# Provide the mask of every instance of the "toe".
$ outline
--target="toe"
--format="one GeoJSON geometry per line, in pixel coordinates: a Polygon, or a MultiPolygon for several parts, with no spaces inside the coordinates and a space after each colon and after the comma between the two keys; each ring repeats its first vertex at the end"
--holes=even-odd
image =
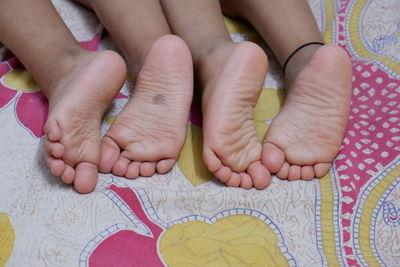
{"type": "Polygon", "coordinates": [[[156,166],[157,172],[161,174],[164,174],[170,171],[173,167],[176,161],[175,159],[166,159],[158,162],[156,166]]]}
{"type": "Polygon", "coordinates": [[[65,165],[65,167],[64,171],[61,176],[62,181],[67,184],[72,184],[74,181],[75,175],[75,171],[71,166],[67,165],[65,165]]]}
{"type": "Polygon", "coordinates": [[[301,167],[297,165],[291,165],[289,169],[288,180],[292,181],[297,180],[299,180],[301,177],[301,167]]]}
{"type": "Polygon", "coordinates": [[[115,175],[120,176],[125,176],[126,172],[127,172],[130,161],[127,159],[123,157],[120,157],[113,167],[112,169],[112,173],[115,175]]]}
{"type": "Polygon", "coordinates": [[[89,193],[93,191],[95,189],[98,178],[98,172],[97,167],[95,164],[84,162],[82,162],[77,165],[75,169],[74,188],[80,193],[89,193]]]}
{"type": "Polygon", "coordinates": [[[52,174],[56,176],[61,176],[65,169],[66,164],[62,160],[53,158],[53,157],[46,155],[46,162],[52,174]]]}
{"type": "Polygon", "coordinates": [[[131,162],[128,167],[127,172],[126,171],[125,177],[129,179],[134,179],[138,177],[139,175],[139,170],[140,164],[136,162],[131,162]]]}
{"type": "Polygon", "coordinates": [[[119,158],[120,153],[120,149],[118,145],[110,138],[106,136],[102,139],[101,156],[99,166],[99,171],[103,173],[110,173],[113,169],[114,165],[115,165],[119,158]]]}
{"type": "Polygon", "coordinates": [[[281,179],[287,179],[289,174],[289,170],[290,166],[289,163],[285,162],[284,163],[281,168],[276,174],[277,177],[281,179]]]}
{"type": "Polygon", "coordinates": [[[285,161],[285,155],[283,151],[273,144],[271,143],[266,142],[263,146],[262,157],[262,162],[271,173],[276,173],[282,168],[283,164],[285,161]]]}
{"type": "MultiPolygon", "coordinates": [[[[219,169],[213,174],[222,182],[226,184],[228,183],[232,175],[232,171],[228,167],[221,165],[219,169]]],[[[240,178],[239,181],[240,183],[240,178]]]]}
{"type": "Polygon", "coordinates": [[[140,176],[146,177],[150,177],[150,176],[154,175],[154,174],[156,170],[156,163],[152,162],[145,162],[141,164],[139,169],[140,173],[140,176]]]}
{"type": "Polygon", "coordinates": [[[301,168],[301,179],[307,181],[309,181],[313,179],[314,177],[314,171],[312,166],[305,166],[301,168]]]}
{"type": "Polygon", "coordinates": [[[271,180],[271,176],[269,172],[266,167],[259,161],[253,163],[248,167],[247,172],[250,175],[253,182],[255,188],[259,189],[263,189],[267,187],[270,184],[271,180]]]}
{"type": "MultiPolygon", "coordinates": [[[[251,189],[253,186],[253,182],[250,176],[246,173],[240,173],[240,187],[244,189],[251,189]]],[[[233,174],[236,175],[236,173],[233,174]]],[[[237,178],[232,178],[235,179],[237,178]]]]}
{"type": "Polygon", "coordinates": [[[239,174],[230,172],[233,174],[231,174],[229,179],[227,183],[225,184],[229,187],[239,187],[241,183],[241,176],[239,174]]]}
{"type": "Polygon", "coordinates": [[[44,128],[44,132],[50,141],[55,142],[59,141],[60,140],[62,136],[62,132],[56,120],[48,120],[45,125],[44,128]]]}
{"type": "Polygon", "coordinates": [[[321,178],[322,177],[327,174],[328,170],[329,172],[330,164],[328,163],[319,163],[315,165],[314,164],[314,169],[315,177],[321,178]]]}
{"type": "Polygon", "coordinates": [[[218,158],[213,151],[205,146],[203,152],[203,160],[209,171],[215,173],[220,168],[222,164],[220,160],[218,158]]]}
{"type": "Polygon", "coordinates": [[[64,154],[64,145],[58,142],[52,142],[48,140],[45,140],[44,143],[44,147],[48,154],[56,158],[61,158],[64,154]]]}

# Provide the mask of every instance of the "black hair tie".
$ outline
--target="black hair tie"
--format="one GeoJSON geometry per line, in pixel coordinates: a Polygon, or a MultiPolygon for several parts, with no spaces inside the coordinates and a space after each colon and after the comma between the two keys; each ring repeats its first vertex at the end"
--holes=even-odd
{"type": "Polygon", "coordinates": [[[306,43],[302,45],[292,52],[287,59],[284,64],[283,69],[283,74],[285,77],[285,73],[287,65],[289,61],[297,52],[303,48],[308,46],[317,44],[320,45],[324,45],[324,43],[320,42],[308,42],[310,43],[306,43]]]}

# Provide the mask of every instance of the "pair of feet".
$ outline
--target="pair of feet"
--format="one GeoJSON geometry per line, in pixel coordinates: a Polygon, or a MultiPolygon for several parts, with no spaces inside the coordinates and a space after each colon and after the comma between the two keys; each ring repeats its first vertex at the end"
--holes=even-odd
{"type": "MultiPolygon", "coordinates": [[[[291,83],[284,107],[271,124],[263,145],[258,138],[253,119],[253,109],[259,97],[268,67],[267,59],[263,51],[255,44],[245,42],[225,44],[217,47],[202,57],[199,66],[199,76],[203,89],[202,101],[204,141],[203,158],[207,167],[216,177],[229,186],[263,189],[271,182],[271,172],[283,179],[295,180],[302,179],[307,180],[324,175],[339,148],[347,120],[350,99],[351,69],[347,55],[338,47],[329,45],[318,48],[306,65],[301,67],[291,83]]],[[[167,172],[173,167],[185,141],[188,117],[193,93],[193,76],[191,55],[185,43],[179,37],[167,35],[156,41],[150,50],[137,79],[132,98],[116,119],[104,137],[100,138],[100,125],[104,114],[125,80],[125,64],[118,54],[108,51],[91,53],[84,57],[55,85],[49,99],[49,115],[45,127],[47,138],[45,142],[46,160],[51,172],[67,183],[73,183],[77,192],[86,193],[92,191],[97,183],[98,171],[133,178],[167,172]]]]}

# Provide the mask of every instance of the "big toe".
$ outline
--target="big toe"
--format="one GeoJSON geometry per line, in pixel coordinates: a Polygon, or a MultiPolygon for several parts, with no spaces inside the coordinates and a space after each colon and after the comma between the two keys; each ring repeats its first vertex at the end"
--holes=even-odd
{"type": "Polygon", "coordinates": [[[95,189],[98,178],[98,170],[96,165],[92,163],[85,162],[81,162],[76,166],[75,171],[74,186],[76,190],[80,193],[89,193],[93,191],[95,189]]]}
{"type": "Polygon", "coordinates": [[[248,167],[247,172],[250,176],[252,179],[254,187],[258,189],[263,189],[267,187],[270,184],[271,180],[271,176],[269,172],[266,167],[262,165],[260,161],[258,161],[253,163],[248,167]]]}
{"type": "Polygon", "coordinates": [[[273,173],[277,173],[282,167],[285,161],[285,155],[283,151],[278,147],[271,143],[267,142],[263,144],[262,157],[262,161],[263,165],[267,168],[269,172],[273,173]]]}

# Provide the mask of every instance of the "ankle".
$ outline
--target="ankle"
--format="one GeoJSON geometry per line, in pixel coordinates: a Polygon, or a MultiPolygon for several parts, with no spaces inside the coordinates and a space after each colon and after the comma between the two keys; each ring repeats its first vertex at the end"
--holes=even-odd
{"type": "Polygon", "coordinates": [[[133,43],[128,46],[123,48],[122,51],[126,58],[129,71],[134,83],[136,79],[146,60],[149,52],[157,41],[166,36],[171,35],[166,29],[165,31],[157,32],[147,35],[146,39],[142,39],[140,43],[133,43]]]}
{"type": "Polygon", "coordinates": [[[42,89],[47,95],[56,87],[60,80],[67,75],[72,72],[74,68],[78,65],[78,63],[95,53],[82,48],[77,49],[72,49],[63,51],[63,54],[57,55],[58,56],[46,64],[46,65],[42,70],[43,74],[36,78],[38,83],[42,89]]]}
{"type": "Polygon", "coordinates": [[[286,67],[285,80],[286,85],[289,86],[295,80],[298,75],[307,65],[310,61],[314,54],[321,46],[322,45],[313,45],[305,47],[299,51],[291,58],[286,67]]]}
{"type": "Polygon", "coordinates": [[[231,41],[227,41],[223,40],[218,42],[212,43],[203,47],[198,53],[194,54],[193,55],[193,60],[196,73],[197,71],[201,72],[204,67],[208,68],[209,64],[214,65],[216,61],[218,61],[223,60],[223,59],[226,55],[230,54],[231,49],[235,48],[235,43],[231,41]]]}

